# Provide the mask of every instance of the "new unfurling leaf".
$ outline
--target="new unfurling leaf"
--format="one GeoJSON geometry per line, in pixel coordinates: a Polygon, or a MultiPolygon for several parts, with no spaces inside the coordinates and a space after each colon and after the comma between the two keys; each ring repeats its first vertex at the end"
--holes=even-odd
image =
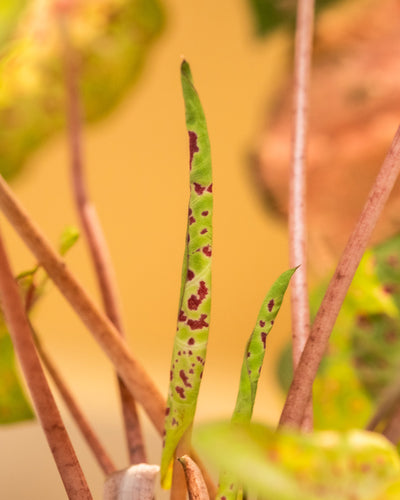
{"type": "Polygon", "coordinates": [[[186,124],[189,136],[190,156],[190,194],[185,252],[182,270],[182,278],[177,330],[173,351],[165,423],[165,438],[161,464],[161,478],[163,487],[169,488],[172,474],[172,461],[176,447],[185,432],[191,425],[194,417],[199,389],[205,361],[210,318],[210,312],[212,233],[211,219],[213,202],[210,147],[204,113],[196,89],[194,88],[190,68],[187,62],[183,61],[181,68],[181,78],[186,114],[186,124]]]}
{"type": "MultiPolygon", "coordinates": [[[[260,375],[266,349],[266,340],[282,304],[283,298],[289,284],[290,280],[297,268],[293,268],[286,271],[280,275],[268,292],[263,302],[253,331],[246,345],[242,367],[239,388],[234,412],[231,421],[234,423],[249,423],[251,419],[256,395],[258,382],[260,375]]],[[[236,478],[227,472],[223,472],[220,477],[217,499],[222,500],[235,500],[237,496],[238,486],[236,478]]]]}

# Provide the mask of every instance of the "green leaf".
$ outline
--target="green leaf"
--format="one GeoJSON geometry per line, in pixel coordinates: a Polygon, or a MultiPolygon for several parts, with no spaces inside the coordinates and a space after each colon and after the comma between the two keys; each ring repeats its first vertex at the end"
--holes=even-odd
{"type": "Polygon", "coordinates": [[[9,39],[15,29],[16,24],[20,14],[26,6],[29,0],[2,0],[0,3],[0,48],[2,49],[4,45],[9,39]]]}
{"type": "Polygon", "coordinates": [[[75,244],[79,238],[80,234],[79,229],[74,226],[67,226],[63,231],[60,238],[59,245],[59,250],[60,254],[64,256],[75,244]]]}
{"type": "MultiPolygon", "coordinates": [[[[247,343],[243,359],[238,393],[235,407],[231,421],[234,423],[246,423],[250,422],[252,416],[258,384],[266,350],[266,342],[268,334],[272,328],[282,303],[284,295],[289,284],[290,280],[296,269],[290,269],[280,275],[266,295],[262,304],[256,323],[255,327],[247,343]]],[[[235,477],[224,471],[220,476],[217,497],[220,500],[236,500],[239,487],[235,477]]]]}
{"type": "Polygon", "coordinates": [[[232,422],[249,422],[251,418],[256,395],[258,382],[260,375],[265,353],[267,336],[272,328],[277,315],[282,304],[283,298],[289,284],[290,280],[296,269],[289,269],[280,275],[271,288],[265,297],[258,316],[255,327],[246,345],[241,372],[239,388],[235,409],[232,418],[232,422]]]}
{"type": "MultiPolygon", "coordinates": [[[[373,402],[377,400],[385,387],[395,378],[400,361],[400,332],[398,324],[400,300],[400,237],[396,236],[366,252],[361,262],[348,293],[332,334],[329,350],[322,363],[313,387],[314,415],[315,427],[319,429],[333,428],[343,430],[355,427],[363,427],[370,418],[373,402]]],[[[279,360],[279,379],[286,381],[284,391],[292,377],[292,370],[287,347],[279,360]]],[[[311,296],[312,311],[316,311],[326,286],[320,286],[311,296]]]]}
{"type": "Polygon", "coordinates": [[[194,444],[213,464],[228,471],[242,482],[245,489],[265,498],[277,500],[374,500],[394,481],[400,479],[400,461],[395,447],[380,435],[359,430],[342,433],[331,431],[316,432],[312,434],[301,434],[284,430],[277,432],[260,425],[247,425],[220,423],[203,426],[194,433],[194,444]]]}
{"type": "MultiPolygon", "coordinates": [[[[0,61],[0,119],[3,125],[0,132],[0,173],[6,177],[11,177],[23,166],[30,154],[40,147],[50,136],[65,126],[65,93],[61,46],[59,42],[58,24],[52,16],[52,3],[32,0],[19,18],[12,37],[0,61]]],[[[150,48],[161,31],[164,23],[164,14],[159,0],[98,0],[94,2],[86,0],[78,3],[68,18],[69,31],[79,65],[79,76],[84,115],[87,121],[96,120],[106,115],[118,104],[140,75],[150,48]]]]}
{"type": "Polygon", "coordinates": [[[161,480],[164,488],[169,488],[171,484],[173,461],[174,454],[179,441],[192,424],[195,413],[200,384],[205,362],[210,319],[211,299],[212,212],[213,206],[211,159],[210,148],[205,117],[198,94],[194,86],[190,68],[187,62],[183,61],[181,68],[181,80],[185,105],[186,125],[189,137],[190,195],[185,249],[182,270],[180,299],[177,328],[172,357],[165,423],[165,437],[161,463],[161,480]]]}
{"type": "Polygon", "coordinates": [[[26,420],[30,420],[34,418],[33,412],[20,383],[18,373],[16,368],[13,348],[11,339],[8,333],[5,324],[0,317],[0,424],[10,424],[26,420]]]}

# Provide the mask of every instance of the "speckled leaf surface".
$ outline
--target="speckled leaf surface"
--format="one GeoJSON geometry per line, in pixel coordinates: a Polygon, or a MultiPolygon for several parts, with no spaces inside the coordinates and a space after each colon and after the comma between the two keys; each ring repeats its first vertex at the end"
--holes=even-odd
{"type": "Polygon", "coordinates": [[[193,85],[192,75],[188,63],[184,61],[181,67],[181,78],[186,114],[186,124],[189,138],[190,166],[190,193],[185,251],[183,260],[181,289],[177,328],[172,357],[165,423],[165,434],[161,465],[161,478],[163,487],[170,488],[173,458],[176,447],[184,433],[191,425],[194,417],[199,389],[205,361],[210,319],[211,297],[212,213],[213,203],[210,147],[204,113],[196,90],[193,85]]]}
{"type": "MultiPolygon", "coordinates": [[[[52,0],[32,0],[24,2],[19,1],[22,13],[14,8],[9,12],[5,26],[0,25],[7,43],[3,40],[2,56],[0,62],[0,119],[3,125],[0,132],[0,173],[6,177],[11,177],[22,167],[29,156],[49,137],[65,125],[65,96],[61,46],[57,22],[52,13],[54,8],[52,0]]],[[[90,121],[102,117],[117,104],[139,76],[149,50],[163,26],[164,15],[159,0],[82,0],[73,4],[73,8],[68,15],[68,25],[79,68],[80,84],[85,119],[90,121]]]]}
{"type": "MultiPolygon", "coordinates": [[[[267,337],[273,326],[278,313],[281,307],[284,295],[291,279],[296,269],[289,269],[280,275],[268,292],[263,302],[253,331],[246,345],[242,366],[238,393],[235,407],[231,421],[234,423],[248,423],[251,419],[256,396],[257,389],[266,350],[266,345],[267,337]]],[[[239,486],[235,478],[225,471],[220,476],[217,497],[218,500],[236,500],[239,486]]]]}
{"type": "Polygon", "coordinates": [[[382,496],[392,483],[398,481],[400,474],[400,461],[395,447],[380,435],[362,431],[351,431],[343,433],[328,431],[322,431],[311,434],[299,434],[287,431],[276,432],[261,425],[232,425],[227,423],[208,424],[195,432],[194,444],[214,464],[227,470],[241,481],[246,490],[256,494],[263,498],[272,498],[276,500],[382,500],[390,497],[382,496]]]}

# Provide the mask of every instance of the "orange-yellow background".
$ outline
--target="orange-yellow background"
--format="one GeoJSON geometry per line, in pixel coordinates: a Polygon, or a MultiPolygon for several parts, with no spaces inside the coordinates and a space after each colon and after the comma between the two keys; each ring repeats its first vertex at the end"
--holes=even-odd
{"type": "MultiPolygon", "coordinates": [[[[206,0],[200,3],[169,0],[166,4],[168,18],[167,29],[153,50],[139,84],[111,117],[85,132],[85,152],[91,195],[98,208],[116,268],[129,343],[136,355],[146,366],[162,392],[166,394],[171,350],[175,328],[188,198],[188,148],[178,68],[183,54],[188,59],[206,112],[212,148],[215,196],[212,324],[207,365],[198,406],[198,420],[229,416],[234,404],[243,350],[265,292],[280,272],[287,268],[286,230],[262,210],[248,174],[248,155],[256,145],[271,91],[284,68],[287,45],[283,36],[278,34],[267,43],[253,38],[250,16],[244,0],[234,2],[206,0]]],[[[123,442],[114,381],[109,364],[64,300],[52,286],[37,310],[35,323],[47,347],[119,466],[125,466],[125,446],[123,442]]],[[[0,428],[0,497],[9,499],[62,499],[66,496],[40,428],[36,423],[29,423],[0,428]]],[[[64,225],[77,222],[69,193],[68,163],[65,138],[60,135],[33,157],[27,172],[12,183],[16,194],[50,239],[55,243],[64,225]]],[[[270,364],[289,332],[288,299],[269,340],[266,366],[262,374],[255,416],[273,424],[278,417],[281,402],[270,364]]],[[[67,415],[66,420],[95,499],[101,497],[102,476],[67,415]]],[[[91,294],[99,299],[83,239],[67,258],[70,267],[91,294]]],[[[6,222],[1,217],[1,225],[6,237],[15,271],[29,267],[34,262],[6,222]]],[[[158,462],[160,453],[160,442],[147,421],[143,418],[150,447],[150,460],[158,462]]]]}

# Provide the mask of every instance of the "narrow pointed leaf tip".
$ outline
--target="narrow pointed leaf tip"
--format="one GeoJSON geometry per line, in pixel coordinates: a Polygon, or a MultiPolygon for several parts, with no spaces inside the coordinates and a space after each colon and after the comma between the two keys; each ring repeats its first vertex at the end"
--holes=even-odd
{"type": "Polygon", "coordinates": [[[173,350],[165,423],[165,437],[161,463],[161,480],[163,488],[170,488],[174,453],[181,438],[190,427],[194,417],[199,389],[205,361],[210,319],[211,295],[212,215],[213,201],[210,147],[205,118],[197,92],[193,85],[189,65],[184,61],[181,67],[181,77],[185,108],[186,124],[189,136],[190,192],[185,252],[183,261],[180,298],[177,329],[173,350]]]}
{"type": "MultiPolygon", "coordinates": [[[[258,315],[255,327],[246,345],[241,372],[239,387],[236,404],[231,421],[235,423],[246,423],[250,422],[252,416],[258,384],[266,350],[266,343],[267,337],[273,326],[283,301],[284,296],[288,287],[290,280],[297,268],[297,267],[288,270],[281,274],[271,287],[264,299],[258,315]]],[[[225,470],[220,474],[219,487],[216,500],[236,500],[239,487],[236,477],[225,470]]]]}
{"type": "Polygon", "coordinates": [[[273,326],[282,304],[284,295],[288,287],[290,280],[297,268],[292,268],[281,274],[271,287],[264,299],[253,331],[247,343],[244,354],[239,389],[235,409],[233,415],[232,420],[236,422],[249,422],[252,415],[256,394],[258,382],[266,350],[266,339],[273,326]]]}

